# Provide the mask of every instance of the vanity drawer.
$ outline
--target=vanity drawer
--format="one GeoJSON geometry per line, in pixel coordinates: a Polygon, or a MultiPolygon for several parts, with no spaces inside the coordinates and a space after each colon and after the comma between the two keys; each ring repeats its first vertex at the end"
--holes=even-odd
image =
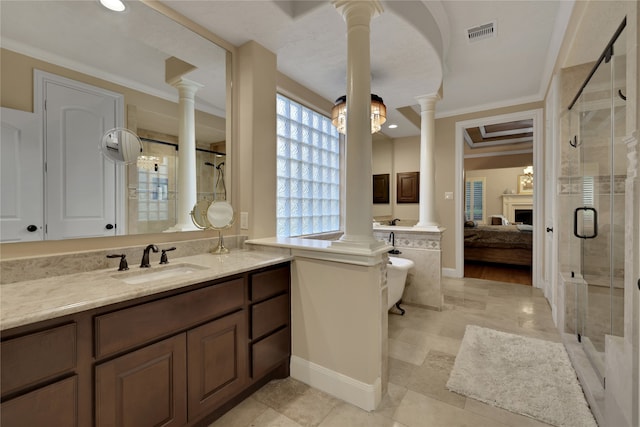
{"type": "Polygon", "coordinates": [[[77,341],[76,334],[76,323],[71,323],[5,341],[1,345],[1,387],[3,396],[24,387],[36,384],[74,370],[76,366],[77,341]]]}
{"type": "Polygon", "coordinates": [[[256,339],[280,327],[289,323],[289,294],[284,294],[277,297],[253,305],[251,309],[252,319],[251,338],[256,339]]]}
{"type": "Polygon", "coordinates": [[[252,378],[259,378],[268,372],[282,362],[289,358],[290,350],[290,328],[287,327],[263,339],[252,345],[252,378]]]}
{"type": "Polygon", "coordinates": [[[3,427],[42,426],[80,426],[78,415],[78,376],[73,376],[2,403],[2,409],[0,413],[0,423],[3,427]]]}
{"type": "Polygon", "coordinates": [[[258,301],[289,290],[290,272],[290,267],[287,265],[285,266],[257,273],[251,275],[250,279],[251,287],[251,301],[258,301]]]}
{"type": "Polygon", "coordinates": [[[102,315],[95,317],[96,358],[100,358],[154,340],[243,307],[245,295],[244,288],[244,279],[240,278],[175,296],[102,315]]]}

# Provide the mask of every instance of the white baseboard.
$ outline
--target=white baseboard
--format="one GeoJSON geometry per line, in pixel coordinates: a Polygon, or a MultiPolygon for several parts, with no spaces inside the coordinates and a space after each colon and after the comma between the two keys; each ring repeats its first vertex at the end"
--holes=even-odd
{"type": "Polygon", "coordinates": [[[290,362],[290,376],[317,389],[325,392],[331,395],[368,411],[374,410],[380,403],[382,396],[381,378],[377,378],[374,384],[367,384],[298,357],[292,355],[290,362]]]}
{"type": "Polygon", "coordinates": [[[441,273],[444,277],[458,278],[463,277],[458,274],[455,268],[442,268],[441,273]]]}

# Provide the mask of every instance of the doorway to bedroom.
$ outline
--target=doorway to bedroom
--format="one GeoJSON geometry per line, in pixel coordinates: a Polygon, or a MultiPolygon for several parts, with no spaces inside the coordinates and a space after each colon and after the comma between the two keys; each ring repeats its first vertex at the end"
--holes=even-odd
{"type": "Polygon", "coordinates": [[[457,131],[460,135],[457,148],[460,156],[459,171],[462,178],[463,195],[459,213],[465,220],[457,242],[460,247],[457,263],[462,266],[461,275],[465,277],[528,285],[534,284],[534,240],[533,225],[536,217],[534,175],[534,141],[536,137],[536,110],[471,121],[457,123],[457,131]]]}

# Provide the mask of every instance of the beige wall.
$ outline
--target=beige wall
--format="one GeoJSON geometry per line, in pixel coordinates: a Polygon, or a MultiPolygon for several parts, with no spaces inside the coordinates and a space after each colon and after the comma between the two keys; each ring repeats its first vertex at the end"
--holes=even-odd
{"type": "Polygon", "coordinates": [[[385,174],[389,174],[389,203],[379,204],[373,204],[372,211],[374,218],[389,218],[393,213],[393,203],[395,200],[396,189],[395,184],[394,163],[394,141],[381,134],[377,134],[373,136],[372,142],[373,146],[372,151],[372,175],[385,174]]]}
{"type": "Polygon", "coordinates": [[[312,259],[298,258],[293,262],[291,295],[292,317],[292,355],[350,377],[366,384],[372,384],[382,376],[381,352],[371,351],[382,347],[382,315],[386,325],[386,303],[384,309],[380,305],[383,300],[380,295],[383,290],[380,285],[381,273],[381,265],[370,267],[312,259]]]}
{"type": "MultiPolygon", "coordinates": [[[[165,133],[174,135],[178,135],[178,104],[116,84],[27,56],[5,49],[0,49],[0,106],[34,113],[33,99],[34,95],[33,72],[37,69],[122,94],[128,110],[134,105],[133,111],[139,110],[137,117],[130,114],[125,114],[125,121],[126,127],[136,130],[138,128],[150,130],[158,130],[165,133]],[[159,123],[169,129],[156,129],[159,123]]],[[[200,111],[196,111],[196,123],[198,144],[209,144],[215,141],[209,136],[213,133],[218,134],[225,131],[225,119],[200,111]]]]}
{"type": "Polygon", "coordinates": [[[467,170],[490,169],[499,168],[523,167],[533,164],[533,152],[525,154],[505,155],[499,155],[488,157],[464,158],[464,169],[467,170]]]}
{"type": "Polygon", "coordinates": [[[234,149],[238,156],[234,161],[237,166],[234,180],[239,197],[239,203],[234,203],[236,211],[247,213],[249,229],[245,231],[252,238],[275,236],[276,232],[276,104],[276,86],[277,76],[276,55],[257,43],[250,40],[238,49],[238,133],[234,149]]]}
{"type": "Polygon", "coordinates": [[[511,191],[513,194],[517,194],[517,177],[523,173],[523,167],[516,168],[487,169],[481,170],[468,171],[464,174],[466,178],[475,178],[484,177],[486,186],[485,191],[486,214],[488,219],[493,215],[503,215],[502,195],[507,191],[511,191]]]}

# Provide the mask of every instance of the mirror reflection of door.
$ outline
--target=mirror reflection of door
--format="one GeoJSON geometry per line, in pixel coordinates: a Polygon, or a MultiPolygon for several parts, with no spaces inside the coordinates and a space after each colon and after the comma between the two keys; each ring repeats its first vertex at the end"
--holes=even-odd
{"type": "Polygon", "coordinates": [[[44,73],[37,73],[36,78],[41,77],[44,105],[44,140],[46,159],[45,184],[45,235],[47,240],[87,237],[113,236],[118,234],[116,214],[116,165],[104,157],[99,149],[99,142],[106,131],[122,124],[123,99],[122,95],[84,84],[44,73]]]}
{"type": "Polygon", "coordinates": [[[19,242],[39,240],[43,240],[43,168],[42,147],[39,136],[39,131],[41,123],[38,114],[6,108],[2,108],[1,116],[0,157],[1,162],[0,169],[0,239],[4,242],[19,242]]]}

